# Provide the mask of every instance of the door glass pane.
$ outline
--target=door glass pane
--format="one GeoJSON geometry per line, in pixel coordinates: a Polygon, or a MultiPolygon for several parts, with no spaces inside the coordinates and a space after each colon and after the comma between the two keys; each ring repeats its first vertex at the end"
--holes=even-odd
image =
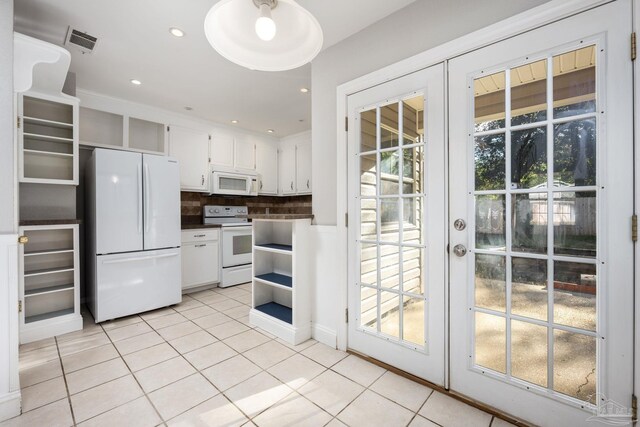
{"type": "Polygon", "coordinates": [[[371,199],[362,198],[360,202],[361,213],[360,211],[361,219],[361,240],[377,240],[377,201],[375,198],[371,199]]]}
{"type": "Polygon", "coordinates": [[[518,315],[546,321],[548,313],[547,274],[547,261],[543,260],[526,258],[512,258],[511,313],[518,315]]]}
{"type": "Polygon", "coordinates": [[[373,244],[361,244],[361,251],[360,280],[363,285],[377,286],[378,281],[377,274],[378,271],[377,266],[377,254],[378,246],[373,244]]]}
{"type": "Polygon", "coordinates": [[[425,315],[425,306],[424,299],[420,298],[412,298],[404,295],[403,300],[403,339],[410,342],[421,346],[425,345],[424,323],[425,315]]]}
{"type": "Polygon", "coordinates": [[[528,194],[512,194],[512,250],[518,252],[543,253],[547,253],[547,193],[532,193],[528,194]]]}
{"type": "Polygon", "coordinates": [[[403,208],[403,223],[402,242],[412,244],[421,244],[423,239],[422,236],[422,228],[421,223],[423,219],[424,201],[424,197],[408,197],[402,198],[403,208]]]}
{"type": "Polygon", "coordinates": [[[554,319],[556,323],[592,331],[596,331],[596,295],[597,283],[596,266],[592,264],[569,262],[556,262],[554,264],[554,319]]]}
{"type": "Polygon", "coordinates": [[[562,54],[553,57],[553,72],[554,104],[553,102],[554,117],[558,118],[594,112],[596,108],[596,50],[594,45],[562,54]]]}
{"type": "Polygon", "coordinates": [[[506,373],[506,327],[505,318],[484,313],[476,312],[475,317],[475,364],[487,368],[503,373],[506,373]]]}
{"type": "Polygon", "coordinates": [[[505,232],[505,195],[481,195],[476,197],[476,229],[475,244],[477,249],[487,249],[504,251],[506,247],[505,232]]]}
{"type": "Polygon", "coordinates": [[[553,197],[554,235],[554,254],[567,255],[592,258],[596,256],[596,192],[555,192],[553,197]]]}
{"type": "Polygon", "coordinates": [[[360,326],[363,327],[372,329],[377,332],[377,289],[363,286],[360,289],[360,326]]]}
{"type": "Polygon", "coordinates": [[[400,193],[400,173],[399,150],[394,150],[392,151],[385,151],[380,153],[380,175],[381,195],[394,195],[400,193]]]}
{"type": "Polygon", "coordinates": [[[380,240],[388,242],[399,242],[399,226],[400,204],[399,206],[400,199],[396,198],[392,198],[390,199],[380,199],[380,211],[381,221],[380,240]]]}
{"type": "Polygon", "coordinates": [[[512,319],[511,324],[511,373],[514,377],[545,387],[547,386],[547,356],[548,350],[547,327],[537,325],[512,319]]]}
{"type": "Polygon", "coordinates": [[[424,142],[424,117],[425,103],[424,96],[420,95],[403,101],[403,144],[406,145],[424,142]]]}
{"type": "Polygon", "coordinates": [[[474,80],[474,103],[475,131],[480,132],[504,128],[505,126],[505,71],[478,78],[474,80]]]}
{"type": "Polygon", "coordinates": [[[527,64],[516,68],[511,69],[510,80],[511,78],[511,104],[512,126],[543,121],[547,118],[547,60],[541,60],[536,62],[527,64]]]}
{"type": "Polygon", "coordinates": [[[503,190],[505,187],[505,134],[497,134],[495,135],[479,136],[475,138],[475,189],[478,191],[495,190],[503,190]]]}
{"type": "Polygon", "coordinates": [[[360,152],[367,152],[377,150],[377,135],[376,109],[371,109],[360,113],[360,152]]]}
{"type": "Polygon", "coordinates": [[[591,186],[596,185],[596,131],[595,118],[558,124],[554,126],[554,186],[558,187],[573,186],[591,186]]]}
{"type": "Polygon", "coordinates": [[[554,390],[559,392],[595,404],[596,394],[596,338],[591,336],[558,330],[554,330],[554,359],[553,363],[554,379],[554,390]]]}
{"type": "Polygon", "coordinates": [[[506,312],[506,279],[505,256],[477,254],[475,258],[475,306],[502,312],[506,312]]]}
{"type": "Polygon", "coordinates": [[[384,288],[399,290],[400,272],[400,252],[398,246],[390,245],[380,245],[379,248],[381,258],[379,267],[380,273],[381,286],[384,288]]]}
{"type": "Polygon", "coordinates": [[[363,196],[377,196],[377,157],[376,153],[373,153],[360,156],[360,194],[363,196]]]}
{"type": "Polygon", "coordinates": [[[403,247],[402,251],[403,263],[403,292],[419,295],[424,295],[424,290],[423,265],[424,259],[424,249],[413,247],[403,247]]]}
{"type": "Polygon", "coordinates": [[[403,156],[403,172],[402,176],[403,180],[403,194],[415,194],[424,192],[423,187],[424,189],[423,181],[424,179],[423,146],[419,146],[415,147],[409,148],[402,150],[403,156]]]}
{"type": "Polygon", "coordinates": [[[396,147],[399,145],[399,103],[394,103],[381,107],[380,108],[380,130],[381,140],[380,139],[381,149],[396,147]]]}
{"type": "Polygon", "coordinates": [[[395,293],[380,291],[380,332],[399,339],[400,333],[400,308],[399,304],[400,302],[399,295],[395,293]]]}
{"type": "Polygon", "coordinates": [[[542,188],[547,187],[547,133],[545,127],[540,127],[519,131],[511,132],[511,188],[515,189],[520,188],[542,188]]]}

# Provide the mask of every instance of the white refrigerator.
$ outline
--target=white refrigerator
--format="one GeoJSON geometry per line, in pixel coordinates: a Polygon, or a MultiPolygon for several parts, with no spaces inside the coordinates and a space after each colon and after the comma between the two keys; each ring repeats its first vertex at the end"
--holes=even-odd
{"type": "Polygon", "coordinates": [[[87,241],[88,251],[87,265],[88,283],[86,291],[89,308],[97,322],[118,318],[175,304],[181,302],[181,239],[179,166],[177,160],[170,157],[104,149],[95,149],[86,170],[87,241]]]}

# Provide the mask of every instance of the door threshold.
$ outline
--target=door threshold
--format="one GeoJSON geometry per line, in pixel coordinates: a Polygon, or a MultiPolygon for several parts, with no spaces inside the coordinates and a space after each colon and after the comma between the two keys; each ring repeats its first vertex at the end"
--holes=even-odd
{"type": "Polygon", "coordinates": [[[482,403],[471,399],[463,395],[450,390],[409,373],[383,362],[348,348],[346,352],[387,370],[402,377],[417,383],[428,387],[432,389],[485,412],[517,426],[526,427],[534,427],[534,425],[514,417],[482,403]]]}

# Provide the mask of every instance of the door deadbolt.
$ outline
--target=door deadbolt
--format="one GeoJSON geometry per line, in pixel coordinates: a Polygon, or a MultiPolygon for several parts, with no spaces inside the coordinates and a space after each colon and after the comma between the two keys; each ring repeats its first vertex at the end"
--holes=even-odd
{"type": "Polygon", "coordinates": [[[454,228],[459,231],[463,231],[466,227],[466,224],[464,220],[462,219],[456,219],[454,223],[454,228]]]}
{"type": "Polygon", "coordinates": [[[461,257],[465,256],[467,252],[466,246],[459,244],[455,246],[454,245],[453,251],[456,256],[461,257]]]}

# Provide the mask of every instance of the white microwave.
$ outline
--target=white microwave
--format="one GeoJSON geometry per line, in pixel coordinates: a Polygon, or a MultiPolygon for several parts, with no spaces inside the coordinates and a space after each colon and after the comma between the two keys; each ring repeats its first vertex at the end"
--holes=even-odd
{"type": "Polygon", "coordinates": [[[210,176],[210,189],[209,193],[213,195],[233,195],[254,196],[258,196],[258,178],[257,174],[248,172],[227,172],[227,171],[212,169],[210,176]]]}

